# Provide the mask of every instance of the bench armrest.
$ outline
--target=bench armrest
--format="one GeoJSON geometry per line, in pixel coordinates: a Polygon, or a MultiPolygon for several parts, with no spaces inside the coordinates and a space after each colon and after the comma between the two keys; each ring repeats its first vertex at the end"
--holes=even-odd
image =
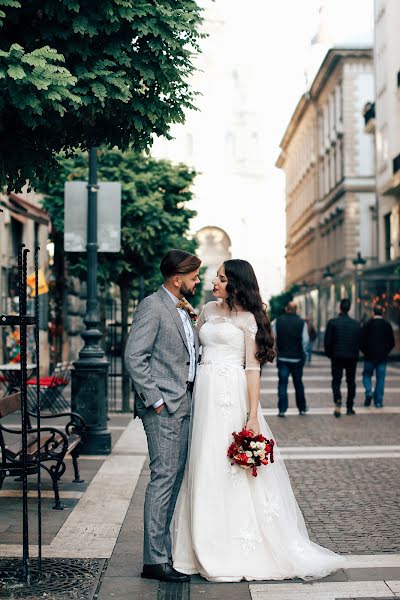
{"type": "MultiPolygon", "coordinates": [[[[85,432],[86,430],[86,422],[80,414],[73,412],[62,412],[64,413],[59,413],[47,415],[40,415],[40,419],[52,419],[62,417],[69,417],[72,419],[66,424],[65,429],[68,434],[70,433],[71,426],[76,426],[80,431],[85,432]]],[[[37,413],[29,411],[28,412],[29,415],[37,419],[37,413]]]]}
{"type": "Polygon", "coordinates": [[[54,456],[52,451],[59,447],[62,442],[64,453],[68,448],[68,438],[65,432],[59,429],[52,427],[41,427],[39,428],[31,428],[27,430],[27,433],[31,433],[40,435],[42,433],[46,433],[53,434],[49,438],[44,444],[44,451],[50,456],[54,456]],[[63,440],[56,440],[54,435],[59,435],[63,440]]]}

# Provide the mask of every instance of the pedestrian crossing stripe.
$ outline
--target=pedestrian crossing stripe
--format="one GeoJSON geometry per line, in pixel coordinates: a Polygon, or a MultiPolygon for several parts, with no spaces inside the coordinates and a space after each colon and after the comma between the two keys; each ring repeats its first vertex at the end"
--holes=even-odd
{"type": "Polygon", "coordinates": [[[353,598],[364,598],[368,597],[381,598],[395,598],[396,594],[400,594],[400,581],[374,581],[352,582],[345,582],[286,583],[272,584],[253,584],[249,585],[252,600],[333,600],[353,598]]]}

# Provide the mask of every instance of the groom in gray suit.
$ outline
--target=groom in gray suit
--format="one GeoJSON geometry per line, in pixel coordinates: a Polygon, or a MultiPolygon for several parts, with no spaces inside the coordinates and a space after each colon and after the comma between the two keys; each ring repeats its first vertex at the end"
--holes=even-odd
{"type": "Polygon", "coordinates": [[[135,412],[142,420],[148,443],[151,478],[146,490],[144,514],[144,563],[142,577],[168,581],[184,581],[190,578],[174,570],[171,563],[171,542],[169,529],[185,468],[187,454],[192,393],[198,355],[198,343],[188,311],[185,307],[185,299],[193,296],[200,281],[198,277],[201,260],[196,256],[182,250],[171,250],[162,259],[160,267],[165,282],[158,291],[145,298],[136,309],[126,347],[125,362],[135,390],[135,412]]]}

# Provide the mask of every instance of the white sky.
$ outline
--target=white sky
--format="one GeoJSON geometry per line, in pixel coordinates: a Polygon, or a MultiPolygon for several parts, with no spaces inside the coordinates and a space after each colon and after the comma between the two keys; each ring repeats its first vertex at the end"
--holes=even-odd
{"type": "MultiPolygon", "coordinates": [[[[311,41],[318,29],[320,21],[319,8],[324,4],[326,31],[332,45],[373,44],[373,0],[238,0],[198,0],[206,9],[206,15],[211,19],[210,36],[204,43],[204,53],[199,62],[203,69],[202,74],[193,77],[193,85],[205,94],[196,101],[201,113],[189,114],[186,126],[177,126],[171,131],[177,139],[164,145],[157,141],[152,151],[155,155],[168,157],[177,161],[191,162],[185,154],[184,143],[186,131],[197,131],[197,145],[201,150],[192,164],[202,174],[209,187],[203,191],[202,202],[195,203],[198,216],[193,224],[194,231],[206,224],[212,225],[212,213],[216,199],[226,156],[217,143],[216,129],[222,129],[225,114],[242,108],[232,93],[232,72],[237,69],[245,94],[245,109],[252,113],[260,141],[260,163],[256,170],[264,175],[259,182],[256,194],[249,187],[247,195],[256,200],[242,203],[236,199],[242,220],[253,224],[246,240],[247,254],[240,250],[241,257],[253,262],[265,300],[284,286],[285,244],[285,202],[283,173],[275,167],[280,141],[300,96],[306,91],[306,71],[313,63],[314,69],[307,78],[310,83],[329,46],[311,48],[311,41]],[[216,23],[224,23],[223,28],[216,23]]],[[[224,181],[225,196],[236,184],[232,170],[231,181],[224,181]]],[[[230,233],[228,216],[220,225],[230,233]]]]}
{"type": "MultiPolygon", "coordinates": [[[[225,51],[235,53],[238,61],[248,65],[250,94],[260,115],[259,122],[263,132],[266,176],[266,197],[268,217],[268,230],[274,237],[271,244],[277,251],[269,257],[274,261],[275,281],[270,282],[270,289],[276,291],[283,285],[285,230],[284,190],[284,175],[274,165],[279,152],[279,143],[300,96],[306,89],[305,71],[308,65],[321,62],[326,49],[311,49],[311,41],[318,28],[321,0],[229,0],[216,0],[216,4],[228,17],[233,39],[225,51]],[[320,56],[314,56],[311,52],[316,52],[320,56]]],[[[325,13],[331,45],[373,44],[373,0],[325,0],[325,13]]],[[[309,74],[309,84],[315,73],[309,74]]]]}

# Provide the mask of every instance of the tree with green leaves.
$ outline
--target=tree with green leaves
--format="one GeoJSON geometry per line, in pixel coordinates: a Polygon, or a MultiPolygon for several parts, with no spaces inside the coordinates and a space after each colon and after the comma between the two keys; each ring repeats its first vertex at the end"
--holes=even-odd
{"type": "Polygon", "coordinates": [[[269,301],[269,313],[271,321],[272,321],[284,313],[284,309],[289,302],[293,300],[294,296],[299,289],[299,286],[293,285],[287,290],[279,294],[272,296],[269,301]]]}
{"type": "MultiPolygon", "coordinates": [[[[128,314],[129,298],[138,296],[138,282],[143,276],[147,293],[154,291],[162,282],[159,270],[160,259],[170,248],[177,247],[192,252],[196,250],[196,240],[188,238],[189,222],[196,213],[185,205],[192,199],[191,187],[196,173],[183,164],[175,165],[165,160],[157,160],[142,153],[114,149],[107,151],[99,152],[98,169],[98,181],[120,181],[122,188],[121,227],[121,253],[99,254],[99,282],[115,283],[120,288],[122,333],[122,352],[125,346],[128,330],[128,314]]],[[[73,157],[58,158],[62,173],[54,185],[43,184],[39,191],[44,194],[42,203],[52,219],[53,238],[57,245],[55,256],[60,256],[63,251],[64,207],[64,182],[74,180],[87,180],[88,175],[87,156],[81,153],[73,157]]],[[[82,254],[69,253],[68,258],[69,265],[76,274],[83,276],[85,267],[82,254]]],[[[123,397],[126,409],[129,396],[129,380],[123,369],[123,397]]]]}
{"type": "Polygon", "coordinates": [[[61,151],[68,152],[101,145],[126,149],[130,146],[137,150],[150,147],[153,135],[168,137],[170,124],[184,121],[184,109],[192,108],[195,92],[189,87],[188,78],[193,69],[193,58],[199,51],[201,11],[195,0],[105,0],[95,3],[91,0],[0,0],[0,76],[2,91],[0,98],[0,185],[18,191],[28,180],[35,188],[40,181],[56,178],[59,168],[56,154],[61,151]]]}

